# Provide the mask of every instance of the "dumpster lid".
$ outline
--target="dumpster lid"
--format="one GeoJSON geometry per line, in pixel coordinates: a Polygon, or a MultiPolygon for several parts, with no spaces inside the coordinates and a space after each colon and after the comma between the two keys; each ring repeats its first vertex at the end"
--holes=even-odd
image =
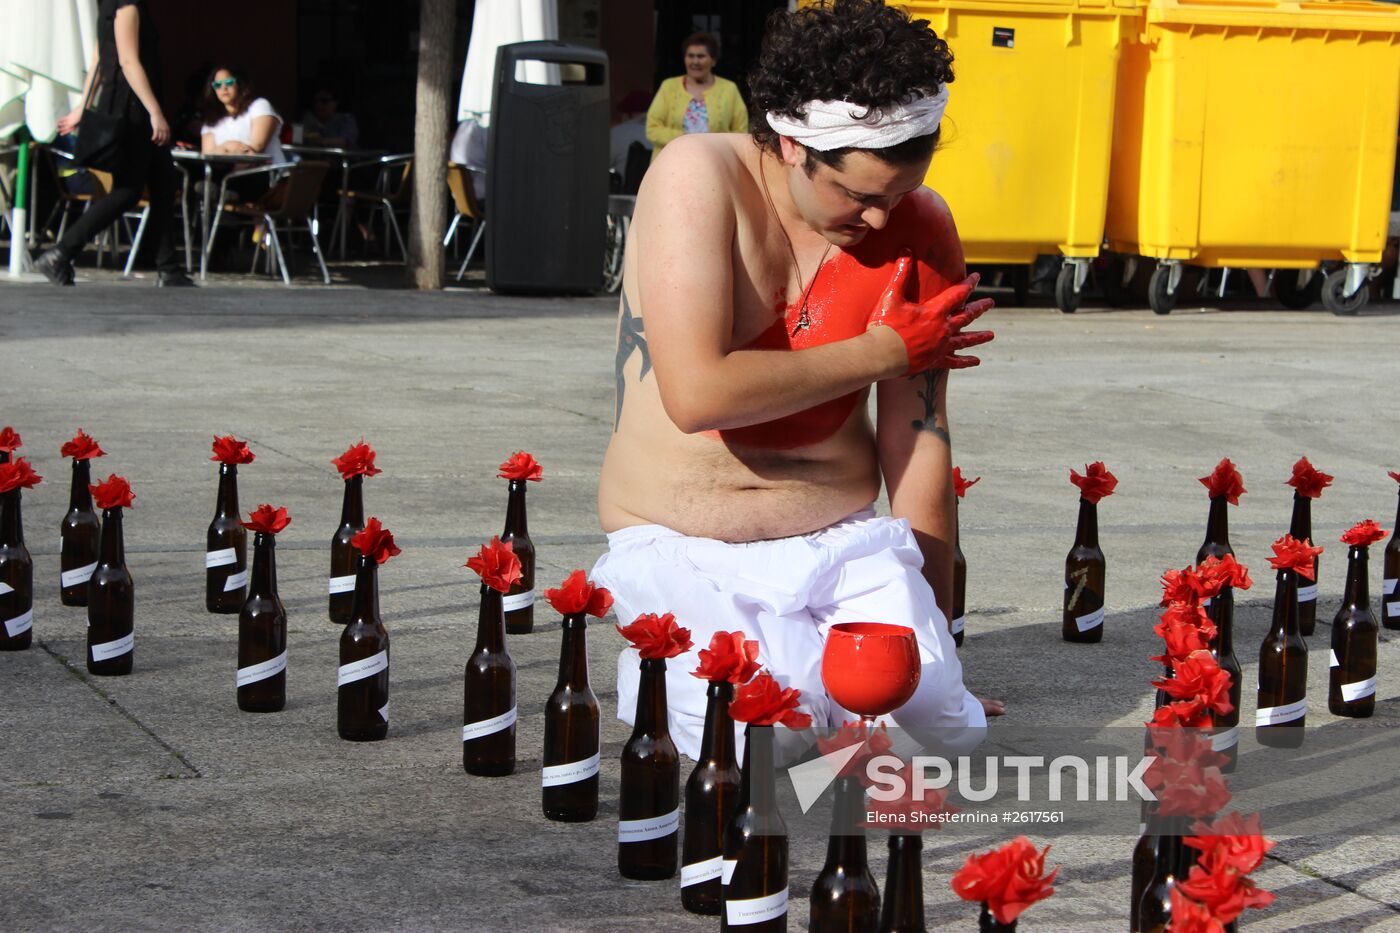
{"type": "Polygon", "coordinates": [[[1148,23],[1175,23],[1232,26],[1247,26],[1393,33],[1400,32],[1400,4],[1374,0],[1240,0],[1144,0],[1148,23]]]}

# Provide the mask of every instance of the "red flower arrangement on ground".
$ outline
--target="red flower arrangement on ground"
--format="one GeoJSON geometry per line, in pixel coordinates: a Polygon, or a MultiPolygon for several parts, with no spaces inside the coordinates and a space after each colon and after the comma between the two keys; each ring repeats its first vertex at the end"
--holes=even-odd
{"type": "Polygon", "coordinates": [[[134,493],[126,479],[115,474],[110,474],[108,479],[98,484],[90,485],[89,489],[97,506],[102,509],[124,508],[131,507],[135,498],[134,493]]]}
{"type": "Polygon", "coordinates": [[[1198,479],[1208,490],[1209,498],[1214,499],[1224,497],[1229,504],[1238,505],[1240,496],[1246,493],[1241,474],[1229,458],[1223,458],[1210,475],[1198,479]]]}
{"type": "Polygon", "coordinates": [[[674,615],[670,613],[660,614],[641,614],[627,627],[617,626],[619,633],[632,644],[642,659],[664,659],[676,657],[692,648],[690,631],[677,625],[674,615]]]}
{"type": "Polygon", "coordinates": [[[1285,481],[1285,485],[1292,486],[1298,494],[1310,498],[1319,498],[1323,490],[1332,483],[1334,477],[1317,470],[1311,464],[1305,456],[1299,459],[1292,467],[1292,474],[1289,480],[1285,481]]]}
{"type": "Polygon", "coordinates": [[[259,533],[273,535],[277,534],[290,524],[291,520],[285,507],[274,508],[271,504],[260,504],[256,510],[250,513],[248,521],[240,523],[244,528],[259,533]]]}
{"type": "Polygon", "coordinates": [[[738,685],[748,682],[761,668],[758,662],[759,646],[757,641],[745,639],[743,631],[728,632],[720,631],[713,634],[708,647],[699,651],[700,665],[691,673],[693,677],[712,682],[726,682],[738,685]]]}
{"type": "Polygon", "coordinates": [[[1053,883],[1059,871],[1058,866],[1046,876],[1044,862],[1050,846],[1040,851],[1023,835],[988,853],[969,855],[965,863],[951,879],[951,888],[963,900],[983,903],[1000,924],[1011,924],[1033,903],[1050,897],[1054,892],[1053,883]]]}
{"type": "Polygon", "coordinates": [[[249,450],[246,442],[237,440],[233,435],[213,437],[211,460],[228,465],[241,465],[250,463],[255,460],[255,455],[249,450]]]}
{"type": "Polygon", "coordinates": [[[7,493],[17,489],[30,489],[42,482],[42,477],[33,470],[27,458],[21,457],[0,465],[0,494],[7,493]]]}
{"type": "Polygon", "coordinates": [[[609,589],[591,584],[584,570],[574,570],[557,589],[546,589],[544,595],[554,609],[562,615],[566,616],[584,613],[602,619],[613,605],[613,599],[609,589]]]}
{"type": "Polygon", "coordinates": [[[381,524],[377,518],[371,517],[364,528],[351,539],[351,544],[362,555],[381,565],[391,558],[400,554],[402,550],[396,546],[391,532],[381,524]]]}
{"type": "Polygon", "coordinates": [[[521,564],[511,542],[503,542],[499,536],[494,536],[489,543],[482,546],[477,555],[469,559],[464,566],[476,572],[481,578],[483,584],[502,593],[507,592],[514,583],[521,579],[523,574],[521,564]]]}
{"type": "Polygon", "coordinates": [[[1110,472],[1102,461],[1087,464],[1083,476],[1071,468],[1070,473],[1070,482],[1080,489],[1082,498],[1091,504],[1095,504],[1113,493],[1118,483],[1117,478],[1110,472]]]}
{"type": "Polygon", "coordinates": [[[807,729],[812,723],[811,716],[798,710],[802,694],[798,689],[781,687],[769,672],[764,671],[737,689],[728,709],[734,720],[757,726],[783,725],[790,729],[807,729]]]}
{"type": "Polygon", "coordinates": [[[73,439],[64,443],[61,448],[61,456],[66,458],[70,457],[76,460],[87,460],[106,455],[94,439],[79,429],[73,439]]]}
{"type": "Polygon", "coordinates": [[[542,467],[529,452],[517,451],[507,460],[499,465],[497,477],[510,480],[539,482],[542,478],[542,467]]]}
{"type": "Polygon", "coordinates": [[[343,479],[347,481],[358,475],[369,477],[377,475],[383,471],[375,467],[376,452],[362,438],[359,443],[350,445],[345,452],[331,461],[341,474],[343,479]]]}

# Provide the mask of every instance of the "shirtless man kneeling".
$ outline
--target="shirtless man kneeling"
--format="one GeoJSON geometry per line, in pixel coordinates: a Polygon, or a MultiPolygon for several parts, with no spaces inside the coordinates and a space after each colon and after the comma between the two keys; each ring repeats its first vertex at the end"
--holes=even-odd
{"type": "MultiPolygon", "coordinates": [[[[623,623],[644,612],[674,612],[700,649],[715,631],[742,629],[760,645],[760,660],[783,685],[798,688],[818,728],[858,718],[832,701],[821,684],[820,665],[826,629],[842,621],[883,621],[914,627],[924,660],[918,692],[891,718],[915,739],[930,741],[934,730],[980,729],[1003,705],[969,694],[941,605],[950,607],[954,510],[945,387],[947,371],[979,362],[955,352],[993,339],[990,331],[961,333],[992,302],[967,302],[973,287],[947,205],[922,183],[931,162],[952,73],[949,47],[921,22],[876,0],[832,0],[824,5],[773,17],[752,82],[751,134],[692,134],[673,141],[644,177],[628,239],[616,362],[617,420],[601,473],[598,512],[610,546],[593,570],[596,581],[612,590],[623,623]],[[872,510],[884,477],[893,517],[877,518],[872,510]],[[876,386],[877,423],[867,416],[870,386],[876,386]]],[[[707,696],[702,680],[668,677],[671,734],[682,753],[697,758],[707,696]]],[[[619,716],[630,723],[638,691],[639,659],[630,648],[619,658],[619,716]]],[[[688,672],[698,661],[684,655],[671,669],[688,672]]]]}

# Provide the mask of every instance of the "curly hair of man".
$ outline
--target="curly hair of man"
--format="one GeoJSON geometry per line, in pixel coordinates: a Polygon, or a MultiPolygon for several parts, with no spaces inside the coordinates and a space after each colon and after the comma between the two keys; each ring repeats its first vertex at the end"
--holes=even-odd
{"type": "MultiPolygon", "coordinates": [[[[750,134],[760,147],[776,154],[779,150],[778,134],[766,123],[767,112],[798,119],[805,117],[804,104],[814,100],[842,100],[877,111],[917,96],[932,96],[953,79],[953,56],[946,42],[934,33],[927,20],[913,20],[903,8],[887,6],[880,0],[822,0],[794,12],[776,11],[769,19],[760,57],[748,80],[752,97],[750,134]]],[[[939,133],[935,132],[885,149],[865,150],[891,164],[907,164],[928,158],[936,147],[939,133]]],[[[818,161],[839,169],[849,148],[821,152],[809,149],[805,167],[810,175],[818,161]]]]}

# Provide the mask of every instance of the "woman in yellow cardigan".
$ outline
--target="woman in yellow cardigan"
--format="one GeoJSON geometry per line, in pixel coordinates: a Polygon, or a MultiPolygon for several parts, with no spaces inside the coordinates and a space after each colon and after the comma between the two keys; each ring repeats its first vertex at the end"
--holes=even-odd
{"type": "Polygon", "coordinates": [[[683,44],[686,73],[662,82],[648,110],[646,132],[653,145],[653,160],[667,143],[683,134],[702,132],[748,132],[748,113],[737,87],[733,82],[712,74],[718,56],[718,43],[713,35],[701,32],[689,36],[683,44]]]}

